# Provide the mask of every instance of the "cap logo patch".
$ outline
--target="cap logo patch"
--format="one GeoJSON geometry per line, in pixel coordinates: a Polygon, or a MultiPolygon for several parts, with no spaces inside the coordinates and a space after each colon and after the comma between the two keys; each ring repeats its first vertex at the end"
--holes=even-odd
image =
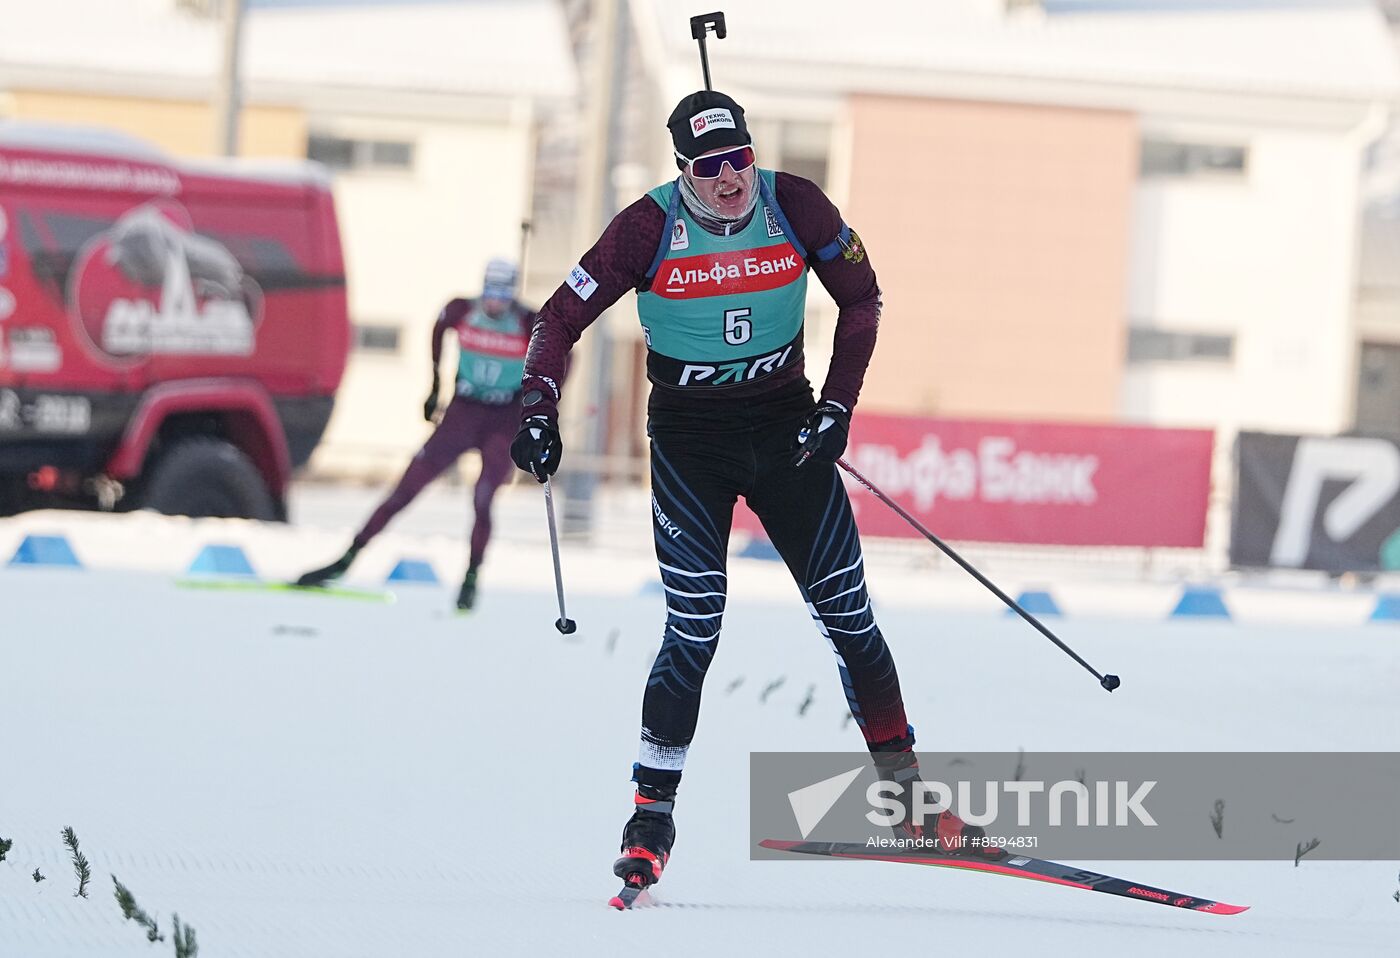
{"type": "Polygon", "coordinates": [[[690,118],[693,134],[698,137],[712,130],[726,128],[735,130],[736,126],[731,110],[723,108],[712,108],[696,114],[690,118]]]}

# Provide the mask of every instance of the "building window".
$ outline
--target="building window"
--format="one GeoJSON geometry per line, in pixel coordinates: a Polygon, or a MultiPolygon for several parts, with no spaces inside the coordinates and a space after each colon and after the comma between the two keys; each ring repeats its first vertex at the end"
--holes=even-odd
{"type": "Polygon", "coordinates": [[[1130,327],[1128,340],[1127,361],[1134,364],[1176,361],[1230,362],[1233,358],[1234,336],[1229,334],[1214,334],[1183,332],[1144,327],[1130,327]]]}
{"type": "Polygon", "coordinates": [[[1364,342],[1361,346],[1361,354],[1357,380],[1357,399],[1356,430],[1364,434],[1400,436],[1400,344],[1394,343],[1364,342]]]}
{"type": "Polygon", "coordinates": [[[355,323],[354,328],[354,347],[356,351],[378,354],[395,354],[399,351],[400,327],[396,325],[355,323]]]}
{"type": "Polygon", "coordinates": [[[811,180],[824,190],[828,187],[831,124],[824,122],[756,118],[749,121],[750,133],[758,150],[761,165],[811,180]]]}
{"type": "Polygon", "coordinates": [[[783,122],[781,127],[779,149],[781,160],[781,169],[785,172],[811,180],[825,191],[827,187],[830,128],[826,123],[796,122],[783,122]]]}
{"type": "Polygon", "coordinates": [[[1147,177],[1241,176],[1246,171],[1248,152],[1247,147],[1216,144],[1188,143],[1148,138],[1142,141],[1140,155],[1140,176],[1147,177]]]}
{"type": "Polygon", "coordinates": [[[407,171],[412,168],[414,157],[414,144],[406,141],[357,139],[324,134],[312,134],[308,137],[307,154],[308,158],[319,162],[336,171],[391,170],[407,171]]]}

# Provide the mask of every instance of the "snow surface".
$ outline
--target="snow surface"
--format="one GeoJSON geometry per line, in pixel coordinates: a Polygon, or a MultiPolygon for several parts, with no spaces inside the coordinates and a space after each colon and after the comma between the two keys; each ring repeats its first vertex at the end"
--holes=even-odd
{"type": "MultiPolygon", "coordinates": [[[[731,603],[677,810],[678,846],[651,908],[620,915],[604,905],[618,887],[609,869],[629,803],[641,692],[661,630],[662,598],[640,589],[648,546],[645,517],[619,525],[614,546],[566,546],[563,563],[577,635],[559,636],[537,490],[514,488],[502,508],[509,521],[483,574],[480,608],[467,617],[449,611],[460,568],[441,558],[461,545],[435,529],[461,529],[460,491],[438,491],[367,552],[351,583],[377,585],[395,552],[437,555],[443,587],[401,587],[387,604],[291,593],[194,591],[174,584],[204,542],[240,541],[264,575],[283,576],[334,556],[378,493],[373,490],[299,499],[299,527],[50,513],[0,522],[0,561],[26,530],[65,533],[88,569],[0,568],[0,836],[15,842],[0,870],[0,957],[169,955],[122,918],[111,892],[114,873],[168,934],[172,911],[195,929],[205,958],[244,956],[869,954],[1393,955],[1400,940],[1399,862],[1084,862],[1114,875],[1253,907],[1238,917],[1210,916],[1011,879],[879,863],[747,860],[748,751],[860,749],[829,653],[776,564],[734,559],[731,603]],[[73,826],[94,872],[88,899],[78,898],[60,831],[73,826]],[[785,683],[761,702],[760,690],[781,676],[785,683]],[[811,686],[815,704],[797,714],[811,686]]],[[[1394,750],[1400,635],[1396,626],[1216,624],[1108,616],[1067,618],[1057,630],[1091,662],[1124,678],[1112,696],[1033,631],[995,608],[939,608],[934,596],[881,585],[910,573],[872,560],[870,577],[923,748],[945,750],[1394,750]]]]}

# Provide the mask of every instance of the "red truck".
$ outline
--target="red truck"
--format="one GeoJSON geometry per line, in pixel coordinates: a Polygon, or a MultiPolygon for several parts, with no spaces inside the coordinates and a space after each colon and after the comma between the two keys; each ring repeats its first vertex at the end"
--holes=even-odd
{"type": "Polygon", "coordinates": [[[343,259],[332,193],[318,165],[177,164],[151,146],[119,134],[0,121],[0,516],[36,508],[153,509],[167,514],[286,519],[286,490],[292,471],[306,462],[325,430],[346,362],[350,338],[343,259]]]}

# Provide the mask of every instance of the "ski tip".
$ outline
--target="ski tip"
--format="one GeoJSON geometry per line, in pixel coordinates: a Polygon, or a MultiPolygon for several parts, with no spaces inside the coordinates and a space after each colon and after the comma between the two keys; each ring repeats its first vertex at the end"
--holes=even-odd
{"type": "Polygon", "coordinates": [[[1215,902],[1210,905],[1199,910],[1207,913],[1225,915],[1235,915],[1249,910],[1250,906],[1242,906],[1229,904],[1221,902],[1215,902]]]}
{"type": "MultiPolygon", "coordinates": [[[[630,871],[625,875],[618,875],[623,881],[622,891],[608,899],[608,904],[620,911],[628,911],[639,901],[646,901],[647,889],[657,883],[655,878],[649,879],[644,873],[637,871],[630,871]]],[[[614,870],[629,863],[631,859],[619,858],[613,866],[614,870]]],[[[660,875],[660,866],[657,866],[657,874],[660,875]]]]}
{"type": "Polygon", "coordinates": [[[790,850],[802,843],[789,840],[765,839],[759,842],[760,847],[776,850],[790,850]]]}
{"type": "Polygon", "coordinates": [[[645,902],[647,898],[643,897],[645,889],[638,885],[630,884],[607,902],[609,906],[620,911],[631,910],[636,902],[641,901],[645,902]]]}

